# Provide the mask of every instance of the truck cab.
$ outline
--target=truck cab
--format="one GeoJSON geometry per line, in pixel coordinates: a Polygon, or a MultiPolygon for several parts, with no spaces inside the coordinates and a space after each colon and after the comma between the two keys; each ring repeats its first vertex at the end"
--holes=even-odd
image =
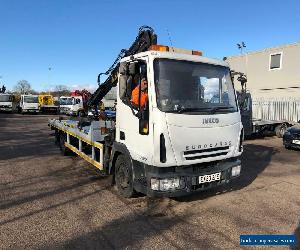
{"type": "Polygon", "coordinates": [[[174,48],[156,45],[145,52],[121,59],[120,65],[118,86],[115,140],[113,147],[114,160],[111,165],[114,169],[118,189],[126,196],[133,190],[157,196],[176,196],[186,192],[206,189],[227,182],[240,174],[241,166],[240,156],[242,151],[243,128],[228,64],[223,61],[202,57],[198,51],[183,51],[176,52],[174,48]],[[139,81],[146,76],[148,84],[147,92],[148,100],[145,108],[131,104],[131,95],[134,88],[139,88],[139,95],[142,95],[139,81]],[[132,178],[125,177],[127,172],[132,173],[132,178]]]}
{"type": "Polygon", "coordinates": [[[16,103],[16,99],[15,99],[14,95],[6,93],[0,93],[0,111],[11,112],[12,112],[16,111],[17,107],[16,103]]]}
{"type": "Polygon", "coordinates": [[[83,100],[82,96],[61,96],[59,101],[60,103],[60,112],[61,114],[65,114],[73,116],[77,116],[78,114],[84,110],[83,100]]]}
{"type": "Polygon", "coordinates": [[[40,108],[39,102],[38,95],[21,95],[19,107],[19,112],[22,113],[38,113],[39,111],[39,106],[40,108]]]}

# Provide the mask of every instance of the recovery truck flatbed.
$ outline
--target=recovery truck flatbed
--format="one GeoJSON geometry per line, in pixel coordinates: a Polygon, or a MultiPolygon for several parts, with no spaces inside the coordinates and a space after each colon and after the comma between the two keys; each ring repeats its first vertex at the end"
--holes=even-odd
{"type": "Polygon", "coordinates": [[[66,155],[71,151],[78,155],[87,161],[100,170],[103,170],[103,158],[104,138],[107,134],[106,130],[114,128],[114,121],[95,121],[90,124],[92,125],[84,126],[79,128],[79,121],[71,120],[63,120],[49,119],[49,125],[52,129],[56,131],[55,135],[56,143],[59,144],[64,155],[66,155]]]}

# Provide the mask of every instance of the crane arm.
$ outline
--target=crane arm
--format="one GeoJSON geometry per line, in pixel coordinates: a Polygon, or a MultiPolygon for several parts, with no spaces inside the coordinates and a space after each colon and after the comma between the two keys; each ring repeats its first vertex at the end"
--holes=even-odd
{"type": "Polygon", "coordinates": [[[100,73],[98,76],[98,83],[99,87],[97,89],[92,95],[87,104],[90,107],[97,106],[103,98],[111,89],[117,85],[118,74],[118,70],[120,65],[120,60],[125,57],[138,53],[146,51],[153,45],[157,44],[157,36],[152,28],[148,26],[143,26],[139,28],[139,32],[135,40],[128,50],[122,49],[114,62],[108,70],[104,73],[100,73]],[[108,75],[107,79],[101,84],[100,79],[101,75],[108,75]]]}

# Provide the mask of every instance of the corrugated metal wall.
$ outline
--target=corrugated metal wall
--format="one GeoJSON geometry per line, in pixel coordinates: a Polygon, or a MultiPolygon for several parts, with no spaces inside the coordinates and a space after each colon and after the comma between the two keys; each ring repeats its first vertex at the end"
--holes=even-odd
{"type": "Polygon", "coordinates": [[[258,98],[260,99],[255,99],[254,98],[252,107],[253,109],[253,117],[258,119],[273,120],[284,120],[296,122],[300,121],[300,98],[288,99],[275,99],[269,100],[271,99],[258,98]]]}

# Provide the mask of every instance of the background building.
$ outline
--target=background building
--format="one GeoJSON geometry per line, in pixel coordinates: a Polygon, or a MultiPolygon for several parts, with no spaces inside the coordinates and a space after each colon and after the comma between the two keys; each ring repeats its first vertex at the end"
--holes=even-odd
{"type": "MultiPolygon", "coordinates": [[[[264,49],[259,51],[244,53],[240,55],[232,56],[227,57],[226,61],[228,62],[232,70],[245,73],[248,79],[247,86],[248,91],[251,93],[253,100],[253,117],[260,119],[277,120],[300,121],[300,42],[264,49]]],[[[238,91],[241,87],[239,82],[235,79],[235,86],[238,91]]]]}
{"type": "MultiPolygon", "coordinates": [[[[247,88],[252,93],[253,97],[257,98],[261,97],[268,98],[287,98],[289,97],[300,98],[300,42],[294,43],[266,49],[258,51],[245,53],[241,55],[231,56],[227,57],[227,61],[230,65],[231,69],[237,71],[245,73],[248,79],[247,88]]],[[[236,89],[240,87],[238,82],[236,82],[236,89]]]]}

